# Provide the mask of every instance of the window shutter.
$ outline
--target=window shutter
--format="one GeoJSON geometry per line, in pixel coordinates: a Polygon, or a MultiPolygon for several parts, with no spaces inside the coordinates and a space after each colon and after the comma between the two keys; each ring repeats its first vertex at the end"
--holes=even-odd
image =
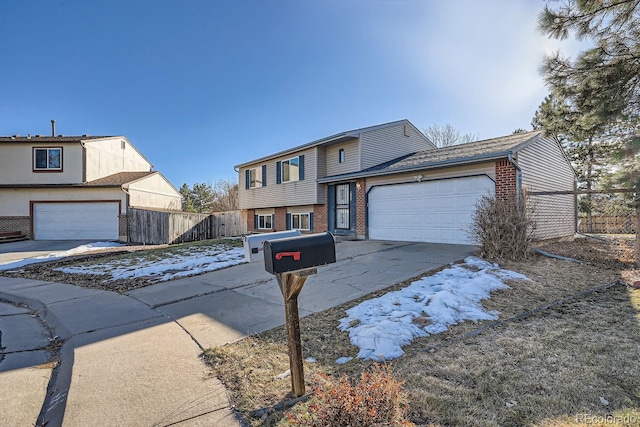
{"type": "Polygon", "coordinates": [[[309,225],[310,231],[314,231],[314,223],[313,221],[314,215],[313,213],[309,213],[309,225]]]}
{"type": "Polygon", "coordinates": [[[304,155],[300,155],[299,158],[299,179],[300,181],[304,180],[304,155]]]}
{"type": "Polygon", "coordinates": [[[274,230],[275,230],[275,214],[272,214],[271,217],[271,229],[274,230]]]}
{"type": "Polygon", "coordinates": [[[266,165],[262,165],[262,185],[263,187],[267,185],[267,179],[266,175],[267,173],[266,169],[266,165]]]}
{"type": "Polygon", "coordinates": [[[245,188],[248,189],[250,188],[250,171],[248,168],[245,172],[245,188]]]}
{"type": "Polygon", "coordinates": [[[258,214],[254,215],[254,230],[257,230],[259,225],[258,219],[258,215],[256,215],[258,214]]]}
{"type": "Polygon", "coordinates": [[[288,213],[286,215],[286,228],[287,230],[291,230],[292,229],[291,224],[291,215],[292,214],[288,213]]]}
{"type": "Polygon", "coordinates": [[[276,163],[276,184],[280,184],[281,182],[281,162],[279,161],[277,162],[276,163]]]}

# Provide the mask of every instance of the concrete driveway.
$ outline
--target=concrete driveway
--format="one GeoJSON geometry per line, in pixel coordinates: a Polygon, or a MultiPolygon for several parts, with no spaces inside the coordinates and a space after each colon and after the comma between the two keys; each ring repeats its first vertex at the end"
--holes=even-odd
{"type": "Polygon", "coordinates": [[[22,259],[32,258],[49,254],[55,252],[65,251],[95,241],[79,240],[58,241],[30,240],[20,241],[0,244],[0,264],[11,262],[22,259]]]}

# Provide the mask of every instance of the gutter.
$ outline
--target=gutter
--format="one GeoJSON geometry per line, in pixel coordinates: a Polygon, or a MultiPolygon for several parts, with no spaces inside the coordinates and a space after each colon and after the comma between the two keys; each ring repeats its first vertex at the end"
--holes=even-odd
{"type": "Polygon", "coordinates": [[[506,152],[494,153],[483,155],[464,158],[459,158],[408,166],[403,168],[393,169],[391,170],[387,169],[365,172],[358,172],[350,174],[338,175],[317,179],[316,182],[321,183],[326,183],[357,178],[377,176],[383,176],[415,171],[422,170],[435,169],[441,167],[449,167],[480,163],[487,161],[502,159],[506,157],[514,164],[518,171],[520,171],[519,167],[512,158],[512,150],[506,152]]]}
{"type": "Polygon", "coordinates": [[[513,164],[517,171],[516,182],[516,194],[519,200],[521,196],[522,192],[522,171],[517,162],[513,157],[513,153],[509,152],[507,157],[509,162],[513,164]]]}

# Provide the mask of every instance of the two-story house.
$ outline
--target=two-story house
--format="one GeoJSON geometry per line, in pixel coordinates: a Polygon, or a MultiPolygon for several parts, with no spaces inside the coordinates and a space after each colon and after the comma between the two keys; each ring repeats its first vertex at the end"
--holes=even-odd
{"type": "Polygon", "coordinates": [[[536,201],[536,238],[543,239],[572,236],[575,230],[574,196],[568,193],[575,189],[575,174],[562,149],[556,142],[542,136],[541,132],[527,132],[445,148],[436,148],[408,119],[340,133],[238,165],[240,208],[247,211],[248,230],[256,232],[291,229],[313,232],[328,231],[338,235],[384,240],[415,241],[461,244],[474,243],[468,231],[477,202],[486,194],[514,197],[524,191],[556,191],[565,193],[536,201]]]}
{"type": "Polygon", "coordinates": [[[173,185],[159,172],[153,170],[153,166],[143,154],[124,136],[36,136],[0,137],[0,231],[19,231],[33,239],[44,240],[127,240],[127,210],[132,207],[173,210],[180,210],[182,197],[173,185]]]}

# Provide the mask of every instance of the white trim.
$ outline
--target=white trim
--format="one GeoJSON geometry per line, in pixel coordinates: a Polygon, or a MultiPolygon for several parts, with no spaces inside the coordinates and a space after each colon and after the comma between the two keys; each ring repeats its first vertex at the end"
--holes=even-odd
{"type": "Polygon", "coordinates": [[[291,231],[292,230],[311,231],[311,212],[292,212],[288,214],[291,216],[289,227],[290,226],[291,231]],[[306,228],[298,227],[294,227],[293,222],[296,215],[300,217],[298,220],[300,226],[302,216],[307,216],[307,223],[308,227],[306,228]]]}

